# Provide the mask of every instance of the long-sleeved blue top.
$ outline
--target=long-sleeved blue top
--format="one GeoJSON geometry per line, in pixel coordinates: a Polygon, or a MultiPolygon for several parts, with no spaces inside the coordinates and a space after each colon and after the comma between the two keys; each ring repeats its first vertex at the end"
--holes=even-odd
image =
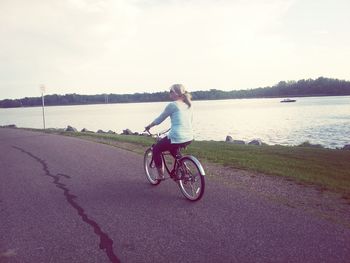
{"type": "Polygon", "coordinates": [[[156,125],[162,123],[169,116],[171,120],[171,129],[168,135],[168,137],[173,144],[174,144],[187,142],[193,140],[194,136],[193,137],[192,120],[192,111],[191,107],[188,107],[184,102],[180,101],[175,101],[168,104],[165,108],[163,112],[152,122],[156,125]]]}

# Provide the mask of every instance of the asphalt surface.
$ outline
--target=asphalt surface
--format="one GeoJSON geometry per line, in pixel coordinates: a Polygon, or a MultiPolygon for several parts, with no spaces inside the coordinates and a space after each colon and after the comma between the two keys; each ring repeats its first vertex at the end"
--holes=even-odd
{"type": "Polygon", "coordinates": [[[185,199],[174,182],[168,180],[155,187],[148,183],[144,175],[142,156],[110,146],[73,138],[14,129],[0,129],[0,262],[61,262],[202,262],[350,262],[350,229],[303,212],[242,190],[236,189],[207,178],[206,191],[202,200],[198,202],[190,202],[185,199]]]}

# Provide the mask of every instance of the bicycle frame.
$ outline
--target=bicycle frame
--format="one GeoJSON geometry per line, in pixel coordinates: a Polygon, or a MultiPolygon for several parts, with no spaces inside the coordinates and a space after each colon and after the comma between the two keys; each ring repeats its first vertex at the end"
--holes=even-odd
{"type": "MultiPolygon", "coordinates": [[[[176,157],[175,157],[169,152],[164,152],[166,153],[161,153],[162,161],[167,172],[170,176],[172,179],[176,170],[177,172],[177,170],[179,166],[179,160],[180,160],[182,156],[180,158],[176,157]],[[166,162],[165,155],[170,155],[174,159],[174,163],[171,169],[170,168],[168,164],[166,162]]],[[[154,162],[153,157],[152,155],[152,160],[150,165],[154,165],[154,162]]]]}
{"type": "MultiPolygon", "coordinates": [[[[179,153],[180,156],[176,156],[174,157],[170,152],[166,152],[161,154],[164,165],[166,170],[172,179],[176,178],[174,175],[178,168],[180,163],[181,159],[185,157],[191,159],[197,166],[198,167],[201,174],[201,175],[205,176],[205,172],[203,167],[199,161],[198,160],[198,159],[191,155],[186,155],[182,156],[180,152],[179,153]],[[174,163],[171,170],[166,162],[165,155],[170,155],[174,159],[174,163]]],[[[153,155],[152,158],[151,164],[153,164],[153,155]]]]}
{"type": "MultiPolygon", "coordinates": [[[[179,160],[183,157],[180,151],[180,149],[178,149],[176,156],[172,155],[169,151],[163,152],[161,153],[162,161],[168,174],[170,175],[170,177],[174,179],[175,177],[175,173],[177,170],[179,166],[179,160]],[[174,163],[171,169],[170,168],[166,161],[165,157],[166,155],[170,155],[174,159],[174,163]]],[[[157,141],[160,137],[160,136],[168,132],[171,129],[169,129],[162,132],[155,134],[157,141]]],[[[150,136],[154,136],[155,135],[149,132],[151,131],[146,130],[147,132],[150,136]]],[[[152,160],[150,165],[152,165],[154,164],[153,155],[152,156],[152,160]]],[[[152,147],[152,149],[154,145],[153,143],[152,147]]]]}
{"type": "Polygon", "coordinates": [[[166,153],[162,153],[162,159],[166,170],[172,179],[173,178],[174,178],[175,173],[177,170],[179,166],[179,162],[180,158],[176,157],[175,157],[169,152],[164,152],[166,153]],[[166,162],[165,155],[169,155],[173,157],[174,161],[174,163],[171,170],[170,169],[167,163],[166,162]]]}

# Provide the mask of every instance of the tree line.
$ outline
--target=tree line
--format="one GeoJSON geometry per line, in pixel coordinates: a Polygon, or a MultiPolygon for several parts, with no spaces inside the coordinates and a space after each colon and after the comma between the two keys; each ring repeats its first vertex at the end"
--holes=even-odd
{"type": "MultiPolygon", "coordinates": [[[[196,91],[192,92],[192,96],[193,100],[209,100],[230,99],[253,98],[293,97],[304,96],[337,96],[350,95],[350,81],[320,77],[314,80],[312,79],[304,79],[297,81],[281,81],[277,84],[270,87],[258,88],[246,90],[239,90],[225,91],[214,89],[207,91],[196,91]]],[[[150,102],[157,102],[169,100],[168,92],[158,92],[154,93],[115,94],[84,95],[74,94],[59,95],[55,94],[51,95],[45,95],[45,105],[53,106],[58,105],[73,105],[92,104],[115,103],[150,102]]],[[[42,105],[42,97],[25,97],[27,98],[9,100],[11,99],[0,100],[0,108],[23,107],[39,106],[42,105]]]]}

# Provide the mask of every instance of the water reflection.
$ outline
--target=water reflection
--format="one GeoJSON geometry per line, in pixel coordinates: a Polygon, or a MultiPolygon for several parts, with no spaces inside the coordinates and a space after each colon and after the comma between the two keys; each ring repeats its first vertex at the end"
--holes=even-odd
{"type": "MultiPolygon", "coordinates": [[[[295,145],[306,141],[324,145],[331,148],[340,147],[350,142],[350,96],[341,97],[314,97],[298,98],[296,103],[280,103],[280,98],[266,99],[247,99],[211,101],[194,101],[194,122],[196,140],[224,140],[228,134],[235,139],[248,141],[258,138],[264,142],[270,144],[295,145]]],[[[80,130],[84,128],[95,131],[101,129],[106,131],[113,130],[119,133],[124,129],[128,128],[134,131],[142,132],[144,127],[163,110],[167,102],[159,103],[141,103],[96,105],[49,107],[46,108],[46,127],[63,128],[70,124],[80,130]]],[[[41,107],[29,108],[0,109],[0,125],[15,124],[20,127],[43,128],[41,107]]],[[[167,121],[156,130],[165,129],[171,124],[167,121]]]]}

